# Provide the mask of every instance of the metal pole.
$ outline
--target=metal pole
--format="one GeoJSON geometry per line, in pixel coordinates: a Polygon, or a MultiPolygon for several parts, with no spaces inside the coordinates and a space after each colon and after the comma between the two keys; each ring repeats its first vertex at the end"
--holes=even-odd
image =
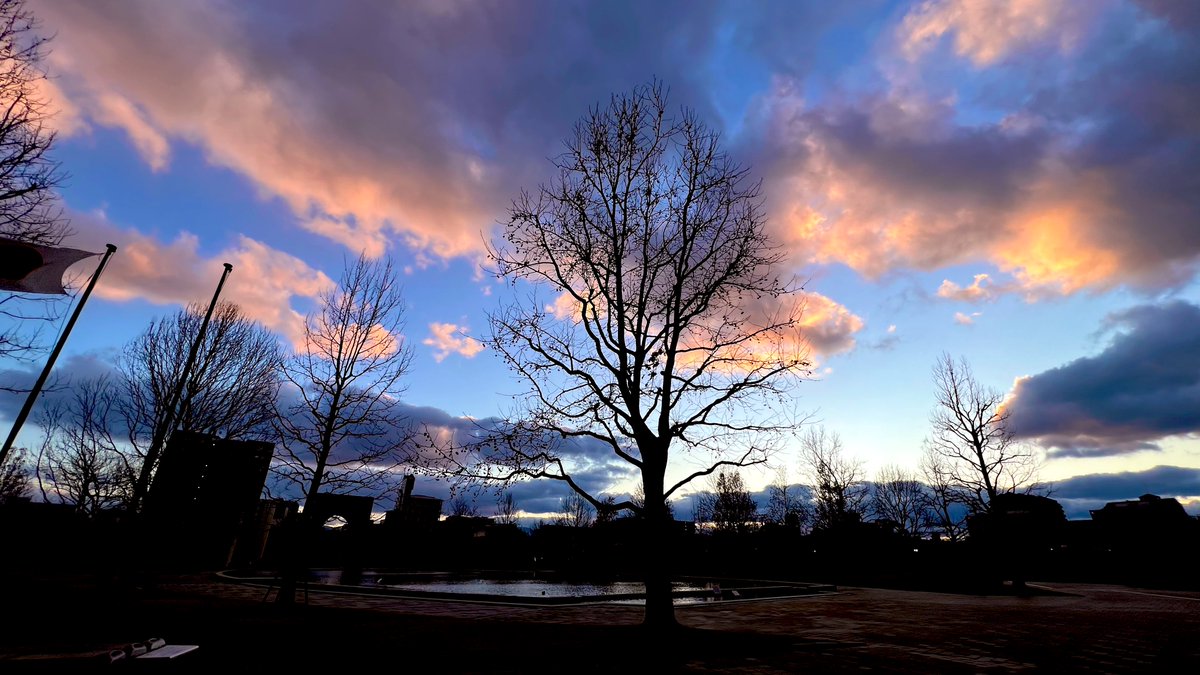
{"type": "Polygon", "coordinates": [[[3,446],[0,450],[0,467],[4,463],[14,444],[17,436],[27,418],[72,330],[97,281],[113,253],[118,249],[115,245],[107,244],[103,257],[82,295],[48,359],[38,379],[34,385],[17,417],[3,446]]]}
{"type": "Polygon", "coordinates": [[[225,282],[232,269],[232,265],[224,262],[224,270],[209,305],[195,340],[192,345],[186,362],[167,404],[163,421],[156,429],[142,466],[130,509],[136,511],[140,502],[148,491],[150,475],[166,440],[176,421],[177,408],[204,337],[208,325],[225,282]]]}

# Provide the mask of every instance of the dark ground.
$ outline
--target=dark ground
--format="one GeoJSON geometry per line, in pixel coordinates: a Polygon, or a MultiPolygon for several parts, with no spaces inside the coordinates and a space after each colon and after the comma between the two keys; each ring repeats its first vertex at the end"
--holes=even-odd
{"type": "Polygon", "coordinates": [[[309,603],[286,608],[262,601],[263,589],[226,583],[204,576],[163,578],[135,587],[60,576],[53,578],[11,578],[0,645],[0,672],[128,671],[205,672],[336,668],[341,672],[378,667],[410,672],[563,673],[586,672],[733,672],[737,673],[846,672],[922,673],[1033,672],[1200,672],[1200,593],[1075,584],[1048,584],[1031,597],[962,595],[846,587],[836,594],[775,600],[718,603],[680,608],[677,615],[686,628],[668,639],[645,636],[639,627],[641,607],[600,605],[543,608],[313,593],[309,603]],[[108,649],[157,636],[173,644],[198,644],[200,649],[173,662],[134,661],[111,666],[98,660],[108,649]]]}

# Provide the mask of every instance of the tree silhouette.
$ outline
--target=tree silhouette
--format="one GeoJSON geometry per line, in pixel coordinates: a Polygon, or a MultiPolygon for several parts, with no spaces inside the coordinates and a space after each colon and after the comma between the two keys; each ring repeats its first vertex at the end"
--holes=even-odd
{"type": "Polygon", "coordinates": [[[809,429],[801,438],[801,451],[814,492],[813,530],[829,530],[860,522],[865,510],[869,492],[863,481],[862,461],[846,457],[840,436],[835,432],[829,432],[823,426],[809,429]]]}
{"type": "Polygon", "coordinates": [[[921,460],[921,471],[926,487],[926,510],[930,520],[930,527],[943,537],[952,542],[957,542],[963,539],[966,533],[966,506],[960,502],[959,490],[955,487],[947,459],[937,452],[927,443],[921,460]]]}
{"type": "Polygon", "coordinates": [[[743,533],[756,526],[758,521],[757,506],[745,486],[740,472],[736,471],[720,472],[715,483],[715,496],[712,519],[718,531],[743,533]]]}
{"type": "Polygon", "coordinates": [[[555,524],[575,528],[583,528],[591,526],[594,520],[594,515],[596,511],[588,501],[576,493],[573,492],[562,499],[560,506],[561,515],[555,519],[555,524]]]}
{"type": "Polygon", "coordinates": [[[669,581],[671,542],[667,499],[692,481],[721,469],[762,463],[790,425],[777,413],[788,405],[787,384],[808,366],[799,343],[797,290],[775,275],[783,254],[766,237],[757,183],[720,148],[719,137],[688,110],[670,115],[663,86],[655,83],[613,96],[607,105],[594,107],[575,127],[555,165],[557,176],[532,194],[524,192],[514,201],[500,240],[489,251],[496,273],[514,285],[514,300],[491,315],[489,344],[528,387],[515,412],[484,439],[443,449],[454,473],[485,480],[544,478],[563,481],[595,508],[602,502],[574,477],[586,465],[572,449],[577,439],[599,444],[610,457],[627,464],[640,475],[645,504],[618,503],[642,515],[650,531],[639,554],[647,573],[646,625],[657,627],[675,626],[669,581]],[[702,469],[675,474],[672,459],[682,453],[702,469]]]}
{"type": "Polygon", "coordinates": [[[132,497],[136,474],[136,466],[122,449],[113,431],[119,427],[117,404],[120,390],[105,377],[75,383],[67,400],[50,406],[41,413],[39,424],[45,431],[45,439],[36,459],[36,475],[43,502],[73,505],[78,513],[93,518],[103,510],[127,504],[132,497]]]}
{"type": "Polygon", "coordinates": [[[404,457],[403,448],[408,438],[399,400],[405,389],[403,378],[411,364],[412,350],[402,337],[405,303],[390,259],[372,261],[361,255],[344,270],[337,287],[322,293],[320,308],[306,320],[304,343],[297,353],[285,361],[282,372],[296,401],[280,411],[275,423],[283,447],[273,468],[280,477],[301,487],[307,501],[322,490],[349,493],[373,488],[384,482],[404,457]]]}
{"type": "Polygon", "coordinates": [[[987,512],[992,499],[1000,494],[1035,490],[1039,459],[1034,450],[1016,442],[1009,422],[1011,412],[1003,407],[1004,396],[1000,391],[982,386],[975,378],[968,363],[963,358],[956,361],[947,354],[942,354],[934,365],[933,375],[937,402],[930,418],[932,430],[927,443],[930,453],[941,459],[937,469],[954,494],[952,500],[965,504],[972,513],[987,512]]]}
{"type": "MultiPolygon", "coordinates": [[[[182,391],[173,429],[165,429],[164,440],[177,430],[214,435],[228,439],[260,438],[270,434],[282,355],[277,337],[263,326],[246,318],[236,304],[222,302],[217,305],[192,369],[182,391]]],[[[168,418],[167,408],[203,319],[204,308],[194,305],[156,320],[126,346],[119,362],[124,378],[124,391],[118,402],[129,431],[129,437],[140,466],[133,494],[134,508],[145,498],[159,458],[153,451],[153,437],[168,418]]]]}
{"type": "Polygon", "coordinates": [[[478,509],[474,500],[469,498],[464,494],[460,492],[455,492],[447,504],[447,515],[453,517],[474,517],[478,516],[478,509]]]}
{"type": "Polygon", "coordinates": [[[501,496],[497,502],[496,513],[494,519],[497,525],[517,526],[519,509],[516,504],[515,499],[511,491],[505,491],[501,496]]]}
{"type": "Polygon", "coordinates": [[[24,448],[15,448],[5,459],[0,468],[0,505],[10,500],[28,497],[32,490],[32,485],[28,461],[28,451],[24,448]]]}
{"type": "MultiPolygon", "coordinates": [[[[0,237],[42,245],[58,245],[68,233],[68,224],[61,211],[54,190],[65,178],[59,164],[48,155],[57,135],[48,124],[53,113],[41,87],[47,77],[42,65],[47,39],[36,34],[39,24],[22,0],[0,0],[0,237]]],[[[10,326],[0,328],[0,356],[24,358],[38,348],[40,329],[57,316],[62,303],[56,297],[4,294],[0,299],[0,318],[14,319],[10,326]]]]}
{"type": "Polygon", "coordinates": [[[876,519],[890,521],[896,524],[902,532],[915,536],[921,536],[928,530],[931,519],[929,504],[928,488],[919,481],[913,473],[894,465],[888,465],[879,469],[871,486],[870,509],[876,519]]]}
{"type": "Polygon", "coordinates": [[[786,469],[780,467],[777,471],[774,479],[767,489],[768,499],[768,504],[765,516],[765,522],[775,525],[791,528],[798,531],[802,530],[809,521],[809,510],[804,500],[798,492],[796,487],[789,485],[786,469]]]}

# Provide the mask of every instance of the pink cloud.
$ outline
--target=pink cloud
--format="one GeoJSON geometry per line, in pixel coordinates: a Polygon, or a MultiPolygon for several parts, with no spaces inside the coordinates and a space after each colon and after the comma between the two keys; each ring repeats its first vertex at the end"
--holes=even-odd
{"type": "Polygon", "coordinates": [[[423,340],[423,344],[433,347],[435,361],[439,363],[451,354],[456,354],[468,359],[473,358],[486,348],[480,341],[467,335],[469,328],[452,323],[443,323],[435,322],[429,324],[430,336],[423,340]]]}
{"type": "MultiPolygon", "coordinates": [[[[381,255],[391,237],[440,257],[478,254],[482,248],[481,232],[504,209],[496,181],[499,172],[475,150],[431,100],[422,100],[380,67],[391,59],[364,59],[350,65],[331,55],[348,53],[343,38],[330,34],[331,43],[308,54],[308,61],[280,60],[268,51],[285,44],[266,44],[232,13],[201,3],[132,2],[106,6],[68,0],[38,8],[50,30],[56,32],[57,106],[78,111],[96,124],[124,129],[153,170],[164,168],[169,154],[167,139],[196,143],[206,151],[210,161],[247,175],[266,196],[282,198],[305,227],[354,249],[381,255]],[[258,45],[262,51],[250,54],[248,45],[258,45]]],[[[388,39],[389,49],[398,46],[389,33],[374,36],[388,39]]]]}
{"type": "Polygon", "coordinates": [[[968,314],[961,312],[956,312],[954,316],[954,323],[961,325],[973,325],[976,318],[982,315],[982,312],[975,312],[968,314]]]}
{"type": "Polygon", "coordinates": [[[987,302],[995,299],[1001,295],[1012,291],[1017,286],[1016,282],[995,282],[989,274],[982,273],[974,275],[972,283],[966,286],[962,286],[948,279],[944,280],[937,290],[937,296],[944,299],[973,303],[987,302]]]}
{"type": "MultiPolygon", "coordinates": [[[[821,355],[826,356],[852,351],[856,345],[855,335],[865,326],[863,320],[841,304],[819,293],[813,292],[802,292],[800,300],[803,304],[803,312],[800,321],[803,339],[821,355]]],[[[889,331],[894,331],[894,326],[889,331]]]]}
{"type": "Polygon", "coordinates": [[[1050,44],[1062,51],[1069,51],[1078,44],[1090,18],[1105,0],[1088,0],[1084,2],[1069,0],[930,0],[917,5],[908,12],[896,31],[900,53],[912,61],[932,52],[943,38],[951,36],[955,54],[968,59],[977,67],[989,66],[1013,54],[1044,44],[1050,44]]]}
{"type": "MultiPolygon", "coordinates": [[[[801,263],[842,263],[873,280],[898,269],[936,270],[944,267],[988,260],[1009,279],[982,278],[965,287],[949,280],[938,290],[941,297],[977,301],[1014,291],[1028,298],[1110,289],[1121,284],[1150,290],[1176,286],[1193,277],[1200,254],[1200,234],[1187,226],[1200,212],[1200,203],[1185,185],[1194,157],[1186,153],[1189,123],[1174,117],[1152,126],[1162,143],[1108,162],[1105,138],[1084,134],[1067,144],[1045,123],[1008,124],[1008,120],[968,126],[955,122],[953,101],[912,103],[912,94],[891,93],[813,107],[797,96],[794,83],[780,80],[755,112],[766,175],[765,186],[772,226],[801,263]]],[[[1131,135],[1148,134],[1141,109],[1122,111],[1131,135]]],[[[1160,97],[1189,97],[1174,83],[1160,97]]]]}
{"type": "Polygon", "coordinates": [[[166,138],[146,120],[144,114],[125,98],[112,93],[104,93],[95,98],[93,116],[98,123],[123,129],[128,135],[142,157],[154,172],[166,169],[170,156],[170,147],[166,138]]]}
{"type": "MultiPolygon", "coordinates": [[[[73,225],[81,234],[69,244],[91,250],[102,250],[103,243],[114,243],[118,248],[95,291],[98,297],[120,302],[136,299],[167,305],[208,302],[220,277],[223,263],[228,262],[234,266],[222,294],[222,299],[238,304],[249,317],[280,333],[294,345],[302,344],[304,315],[292,307],[292,300],[315,299],[334,284],[329,277],[297,258],[246,236],[238,236],[235,243],[214,256],[201,255],[199,239],[194,234],[182,233],[167,244],[147,235],[115,226],[101,215],[72,213],[73,225]]],[[[72,269],[89,273],[88,263],[82,263],[72,269]]]]}

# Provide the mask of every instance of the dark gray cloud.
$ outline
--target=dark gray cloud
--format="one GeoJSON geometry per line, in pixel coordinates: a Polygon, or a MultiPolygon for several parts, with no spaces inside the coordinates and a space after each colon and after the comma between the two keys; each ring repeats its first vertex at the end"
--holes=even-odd
{"type": "Polygon", "coordinates": [[[1163,496],[1200,496],[1200,468],[1169,466],[1158,466],[1144,471],[1081,475],[1055,482],[1053,486],[1054,498],[1072,499],[1087,498],[1111,501],[1134,499],[1148,493],[1163,496]]]}
{"type": "MultiPolygon", "coordinates": [[[[1089,518],[1089,510],[1102,508],[1106,502],[1136,499],[1144,494],[1153,494],[1164,497],[1200,497],[1200,468],[1160,466],[1144,471],[1081,475],[1055,482],[1052,487],[1052,497],[1061,503],[1069,518],[1089,518]]],[[[1189,511],[1195,512],[1200,504],[1189,504],[1189,511]]]]}
{"type": "MultiPolygon", "coordinates": [[[[71,394],[71,384],[82,380],[109,377],[115,382],[118,375],[114,365],[116,349],[111,349],[67,356],[58,361],[25,425],[30,426],[36,423],[36,415],[48,406],[66,402],[71,394]]],[[[5,368],[0,370],[0,381],[6,389],[10,388],[14,391],[0,390],[0,418],[8,422],[14,420],[27,398],[26,391],[32,387],[42,370],[44,359],[33,362],[18,362],[9,360],[4,363],[5,368]]]]}
{"type": "Polygon", "coordinates": [[[1143,305],[1111,315],[1108,327],[1118,330],[1105,350],[1095,356],[1082,358],[1017,382],[1010,405],[1013,428],[1020,437],[1035,440],[1049,448],[1051,456],[1102,456],[1157,448],[1155,442],[1167,436],[1200,432],[1200,307],[1179,300],[1157,305],[1143,305]]]}

